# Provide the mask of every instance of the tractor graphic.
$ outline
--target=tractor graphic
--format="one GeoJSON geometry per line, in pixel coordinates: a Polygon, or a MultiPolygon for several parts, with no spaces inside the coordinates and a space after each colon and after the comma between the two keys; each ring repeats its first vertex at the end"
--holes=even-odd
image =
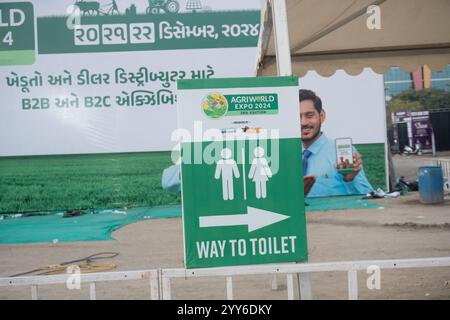
{"type": "Polygon", "coordinates": [[[163,12],[166,13],[176,13],[179,11],[180,7],[178,1],[174,0],[148,0],[148,6],[146,10],[147,15],[148,14],[158,14],[163,12]]]}

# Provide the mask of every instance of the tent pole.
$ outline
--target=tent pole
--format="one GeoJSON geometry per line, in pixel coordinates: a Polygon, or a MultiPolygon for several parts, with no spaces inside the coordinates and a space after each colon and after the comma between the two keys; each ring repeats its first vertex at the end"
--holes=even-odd
{"type": "Polygon", "coordinates": [[[270,6],[270,0],[265,0],[261,10],[261,19],[260,32],[258,42],[258,49],[256,63],[255,67],[254,76],[258,76],[258,72],[261,67],[263,67],[262,64],[263,59],[266,54],[269,45],[270,37],[272,33],[273,24],[272,21],[272,12],[270,6]]]}
{"type": "Polygon", "coordinates": [[[286,6],[286,0],[271,0],[272,19],[274,28],[273,27],[274,34],[275,50],[277,65],[277,72],[278,76],[288,76],[292,75],[292,71],[289,39],[286,6]]]}

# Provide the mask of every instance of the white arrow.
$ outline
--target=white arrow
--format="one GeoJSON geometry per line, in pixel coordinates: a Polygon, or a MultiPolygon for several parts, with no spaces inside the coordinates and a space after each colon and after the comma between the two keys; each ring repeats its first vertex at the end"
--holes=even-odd
{"type": "Polygon", "coordinates": [[[247,214],[226,215],[208,216],[203,216],[199,217],[200,227],[216,227],[227,226],[248,225],[248,233],[264,227],[284,220],[290,218],[290,216],[288,216],[265,210],[251,207],[247,207],[247,214]]]}

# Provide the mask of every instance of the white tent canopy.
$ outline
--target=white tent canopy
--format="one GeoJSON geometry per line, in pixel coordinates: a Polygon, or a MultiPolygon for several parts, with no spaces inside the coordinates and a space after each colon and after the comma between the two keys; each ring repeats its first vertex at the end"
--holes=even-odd
{"type": "MultiPolygon", "coordinates": [[[[286,0],[286,6],[289,35],[289,45],[292,63],[292,73],[301,76],[311,69],[324,76],[332,76],[338,68],[352,75],[359,74],[366,66],[378,73],[383,73],[393,66],[399,66],[402,70],[411,72],[417,70],[420,65],[425,64],[435,71],[443,69],[450,61],[450,0],[286,0]],[[379,21],[381,29],[368,29],[367,22],[371,25],[379,21]],[[367,9],[372,5],[378,6],[379,12],[367,9]]],[[[279,0],[268,0],[262,14],[262,30],[259,43],[258,75],[272,75],[277,74],[275,49],[270,6],[276,7],[279,0]]]]}

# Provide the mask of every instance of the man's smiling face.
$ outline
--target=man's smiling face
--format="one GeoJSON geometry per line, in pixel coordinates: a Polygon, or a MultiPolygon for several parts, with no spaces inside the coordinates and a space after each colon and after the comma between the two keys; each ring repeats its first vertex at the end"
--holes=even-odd
{"type": "Polygon", "coordinates": [[[302,140],[308,144],[310,144],[316,140],[320,134],[321,130],[321,125],[325,119],[325,113],[322,109],[320,113],[315,109],[313,100],[304,100],[300,102],[300,109],[301,131],[301,136],[302,140]]]}

